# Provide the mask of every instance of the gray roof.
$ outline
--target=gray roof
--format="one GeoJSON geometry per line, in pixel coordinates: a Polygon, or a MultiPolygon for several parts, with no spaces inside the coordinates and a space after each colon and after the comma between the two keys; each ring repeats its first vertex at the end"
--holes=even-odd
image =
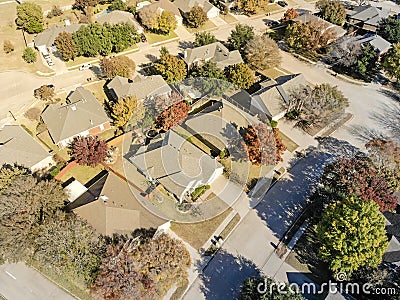
{"type": "Polygon", "coordinates": [[[172,91],[170,87],[162,77],[161,75],[145,76],[139,74],[132,80],[124,77],[118,76],[114,77],[108,84],[107,87],[110,91],[115,99],[117,99],[126,96],[136,96],[137,99],[144,99],[148,96],[154,94],[162,94],[167,93],[172,91]]]}
{"type": "Polygon", "coordinates": [[[217,168],[222,168],[221,164],[172,130],[170,130],[159,138],[152,141],[149,145],[141,147],[135,154],[128,158],[141,172],[159,182],[170,192],[174,194],[179,198],[183,195],[186,190],[195,182],[202,182],[204,185],[211,177],[217,168]]]}
{"type": "Polygon", "coordinates": [[[230,51],[220,42],[216,42],[211,44],[198,47],[190,49],[186,49],[184,53],[184,60],[189,67],[196,61],[207,61],[209,60],[216,63],[218,67],[224,69],[225,67],[243,62],[242,58],[238,50],[230,51]]]}
{"type": "Polygon", "coordinates": [[[70,138],[90,129],[110,121],[105,112],[102,106],[91,92],[81,87],[79,87],[68,96],[69,104],[63,104],[59,103],[55,104],[51,104],[46,107],[41,116],[48,129],[51,136],[54,142],[57,143],[65,139],[70,138]]]}
{"type": "Polygon", "coordinates": [[[361,37],[358,41],[359,42],[362,44],[370,44],[379,54],[382,53],[383,53],[389,50],[391,46],[391,43],[385,40],[385,39],[378,35],[374,34],[365,34],[365,35],[361,37]]]}
{"type": "Polygon", "coordinates": [[[391,13],[390,12],[390,11],[381,7],[363,6],[358,6],[360,7],[356,7],[352,10],[348,10],[347,12],[348,14],[350,19],[353,19],[361,21],[365,23],[366,24],[373,26],[378,26],[381,20],[389,17],[391,13]]]}
{"type": "Polygon", "coordinates": [[[157,1],[149,5],[145,6],[146,7],[150,8],[151,10],[160,8],[160,9],[171,12],[175,15],[179,17],[181,17],[181,14],[177,6],[176,5],[176,0],[175,2],[171,2],[167,0],[159,0],[161,1],[157,1]]]}
{"type": "Polygon", "coordinates": [[[65,32],[73,33],[79,30],[81,26],[84,26],[84,24],[72,24],[68,26],[55,26],[51,27],[40,33],[36,35],[34,39],[34,43],[36,47],[46,45],[44,46],[51,47],[54,43],[54,41],[60,33],[65,32]]]}
{"type": "Polygon", "coordinates": [[[109,13],[102,15],[101,15],[97,18],[97,22],[101,24],[107,23],[112,24],[117,24],[126,23],[132,25],[134,25],[138,32],[143,32],[143,29],[131,13],[124,11],[120,11],[116,10],[109,13]]]}
{"type": "Polygon", "coordinates": [[[296,74],[292,75],[287,75],[279,77],[274,80],[269,80],[267,86],[258,91],[252,95],[251,105],[260,110],[264,112],[268,117],[272,118],[284,112],[290,101],[289,96],[292,90],[297,87],[304,85],[306,85],[306,80],[302,74],[296,74]]]}
{"type": "Polygon", "coordinates": [[[305,13],[293,19],[294,22],[309,23],[307,22],[314,21],[319,21],[325,24],[325,29],[329,29],[332,28],[336,33],[338,38],[339,37],[343,36],[346,34],[346,30],[339,26],[331,23],[308,12],[309,13],[305,13]]]}
{"type": "Polygon", "coordinates": [[[196,6],[198,6],[202,7],[205,12],[207,12],[214,7],[209,1],[205,0],[175,0],[174,3],[184,14],[189,13],[192,8],[196,6]]]}
{"type": "Polygon", "coordinates": [[[49,157],[50,155],[34,138],[25,131],[22,127],[14,125],[7,125],[2,129],[0,131],[0,165],[7,164],[12,164],[16,163],[24,166],[30,168],[36,164],[49,157]]]}

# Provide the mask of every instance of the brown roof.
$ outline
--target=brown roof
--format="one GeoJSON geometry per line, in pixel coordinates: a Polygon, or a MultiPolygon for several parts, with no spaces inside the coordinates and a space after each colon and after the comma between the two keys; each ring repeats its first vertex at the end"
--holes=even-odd
{"type": "MultiPolygon", "coordinates": [[[[94,184],[94,188],[89,187],[88,192],[80,196],[90,202],[73,209],[76,214],[85,219],[94,227],[97,232],[107,235],[111,235],[114,233],[129,233],[139,228],[156,228],[167,221],[154,215],[144,208],[135,197],[127,183],[112,173],[107,173],[94,184]],[[95,187],[96,184],[100,186],[95,187]]],[[[81,201],[79,198],[74,201],[81,201]]]]}

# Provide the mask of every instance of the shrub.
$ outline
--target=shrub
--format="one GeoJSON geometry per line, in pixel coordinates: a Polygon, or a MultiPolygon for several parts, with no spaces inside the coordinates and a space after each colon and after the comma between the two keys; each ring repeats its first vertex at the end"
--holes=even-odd
{"type": "Polygon", "coordinates": [[[272,128],[277,128],[278,124],[278,121],[272,120],[271,119],[270,124],[272,128]]]}
{"type": "Polygon", "coordinates": [[[35,107],[31,108],[25,112],[24,116],[28,119],[32,121],[36,121],[39,120],[41,114],[41,110],[39,108],[35,107]]]}
{"type": "Polygon", "coordinates": [[[210,190],[210,186],[208,185],[203,185],[198,187],[191,193],[191,197],[193,201],[197,200],[200,196],[204,194],[209,188],[210,190]]]}
{"type": "Polygon", "coordinates": [[[3,44],[3,49],[6,54],[13,52],[15,49],[15,48],[14,44],[10,41],[9,40],[5,40],[3,44]]]}
{"type": "Polygon", "coordinates": [[[22,57],[24,61],[28,63],[32,63],[36,62],[37,58],[37,54],[34,49],[27,47],[23,52],[23,53],[22,57]]]}
{"type": "Polygon", "coordinates": [[[64,13],[63,12],[59,6],[55,5],[54,5],[49,13],[48,12],[47,18],[51,18],[55,17],[60,16],[64,13]]]}

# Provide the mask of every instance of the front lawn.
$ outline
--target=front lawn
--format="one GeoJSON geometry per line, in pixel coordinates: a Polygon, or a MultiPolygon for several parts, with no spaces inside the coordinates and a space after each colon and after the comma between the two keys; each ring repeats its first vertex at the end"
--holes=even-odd
{"type": "Polygon", "coordinates": [[[80,183],[85,184],[88,182],[103,170],[105,170],[103,166],[99,164],[99,165],[93,168],[88,166],[82,166],[77,164],[66,172],[63,177],[61,177],[60,181],[65,182],[72,177],[73,177],[80,182],[80,183]]]}
{"type": "Polygon", "coordinates": [[[200,28],[196,28],[186,27],[186,28],[189,32],[193,34],[199,32],[206,31],[210,31],[216,29],[217,29],[217,27],[211,20],[207,20],[205,24],[204,25],[199,27],[200,28]]]}
{"type": "Polygon", "coordinates": [[[172,31],[171,33],[167,35],[163,35],[150,32],[145,32],[145,35],[148,43],[150,44],[161,43],[165,43],[170,41],[170,40],[178,38],[177,34],[176,33],[172,31]]]}
{"type": "Polygon", "coordinates": [[[232,210],[232,208],[228,208],[226,211],[215,217],[209,220],[201,222],[195,223],[180,223],[172,222],[171,229],[180,237],[188,243],[197,250],[200,250],[203,245],[207,242],[218,227],[226,218],[232,210]]]}
{"type": "Polygon", "coordinates": [[[229,14],[220,14],[221,19],[222,19],[229,24],[234,24],[239,22],[232,14],[228,13],[229,14]]]}
{"type": "Polygon", "coordinates": [[[283,144],[286,146],[288,151],[291,152],[295,151],[299,146],[299,145],[292,140],[280,131],[279,130],[278,137],[282,139],[283,144]]]}

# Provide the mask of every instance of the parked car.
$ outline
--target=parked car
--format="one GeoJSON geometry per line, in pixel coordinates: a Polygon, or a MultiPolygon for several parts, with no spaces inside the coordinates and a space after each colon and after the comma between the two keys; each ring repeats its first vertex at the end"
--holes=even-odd
{"type": "Polygon", "coordinates": [[[46,61],[49,66],[53,66],[54,64],[54,63],[51,57],[49,56],[45,58],[46,61]]]}
{"type": "Polygon", "coordinates": [[[143,33],[141,36],[141,42],[143,43],[147,42],[147,39],[145,35],[143,33]]]}
{"type": "Polygon", "coordinates": [[[81,71],[86,70],[92,68],[92,65],[89,63],[85,64],[82,64],[84,65],[80,66],[79,70],[81,71]]]}
{"type": "Polygon", "coordinates": [[[268,27],[272,27],[277,26],[280,24],[278,21],[273,20],[269,20],[266,24],[268,27]]]}
{"type": "Polygon", "coordinates": [[[284,1],[280,0],[281,1],[277,1],[277,4],[281,6],[281,7],[285,7],[288,6],[288,3],[284,1]]]}

